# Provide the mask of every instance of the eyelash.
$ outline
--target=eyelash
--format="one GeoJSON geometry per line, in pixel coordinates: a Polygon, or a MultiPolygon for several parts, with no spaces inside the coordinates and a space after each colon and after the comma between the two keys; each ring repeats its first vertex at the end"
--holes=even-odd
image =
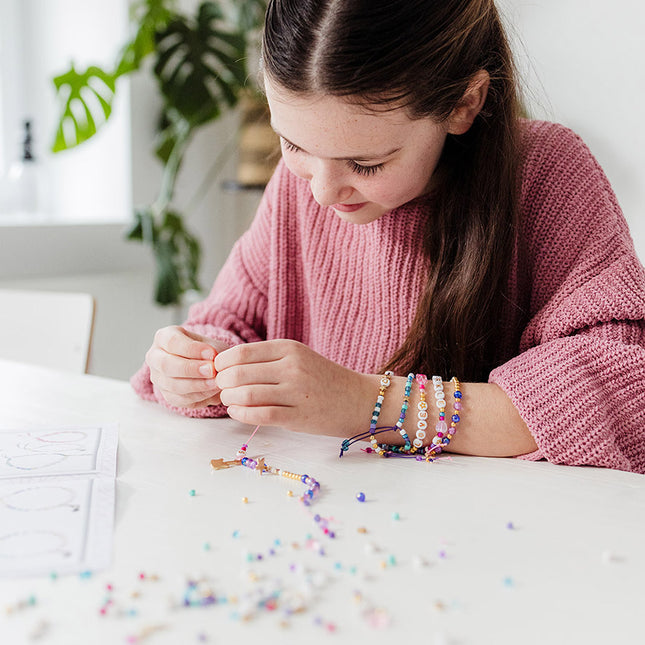
{"type": "MultiPolygon", "coordinates": [[[[347,163],[350,169],[360,175],[367,176],[373,176],[380,170],[383,168],[384,164],[382,163],[369,166],[363,166],[352,160],[348,160],[347,163]]],[[[282,142],[286,150],[293,152],[299,152],[301,149],[288,141],[282,138],[282,142]]]]}

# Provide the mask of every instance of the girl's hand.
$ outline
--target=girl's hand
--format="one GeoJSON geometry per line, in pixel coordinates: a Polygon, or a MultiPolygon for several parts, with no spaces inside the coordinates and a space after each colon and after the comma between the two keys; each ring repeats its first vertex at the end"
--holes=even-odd
{"type": "Polygon", "coordinates": [[[220,403],[219,389],[215,380],[215,370],[213,361],[218,352],[226,349],[228,345],[189,331],[177,326],[168,326],[157,331],[152,345],[146,355],[145,360],[150,369],[150,378],[164,398],[171,405],[184,408],[199,408],[220,403]]]}
{"type": "Polygon", "coordinates": [[[368,423],[371,415],[373,401],[379,388],[369,376],[352,371],[325,358],[303,344],[292,340],[271,340],[237,345],[222,352],[215,357],[216,383],[221,390],[220,400],[228,409],[229,416],[241,422],[253,425],[276,425],[290,429],[339,436],[347,436],[368,423]]]}

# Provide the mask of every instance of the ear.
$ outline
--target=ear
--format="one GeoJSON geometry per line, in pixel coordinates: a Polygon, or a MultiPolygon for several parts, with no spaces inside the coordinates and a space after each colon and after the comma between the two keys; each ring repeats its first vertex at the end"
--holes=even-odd
{"type": "Polygon", "coordinates": [[[448,133],[457,135],[461,135],[468,131],[477,116],[482,109],[485,103],[490,83],[490,77],[487,71],[482,69],[477,72],[471,80],[466,91],[452,112],[448,119],[448,133]]]}

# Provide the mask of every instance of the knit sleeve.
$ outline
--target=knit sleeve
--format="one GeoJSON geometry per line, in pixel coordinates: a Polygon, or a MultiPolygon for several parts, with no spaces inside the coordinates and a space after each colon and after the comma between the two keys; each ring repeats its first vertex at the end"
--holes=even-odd
{"type": "Polygon", "coordinates": [[[580,138],[560,126],[542,126],[534,133],[537,143],[528,157],[523,182],[523,220],[519,252],[530,289],[529,321],[520,340],[520,354],[492,371],[489,381],[501,387],[513,402],[534,438],[539,450],[523,457],[571,465],[592,465],[645,473],[645,272],[636,255],[627,225],[604,173],[580,138]]]}
{"type": "MultiPolygon", "coordinates": [[[[237,241],[219,274],[207,298],[191,307],[183,327],[189,330],[232,346],[240,343],[264,340],[266,332],[265,318],[269,277],[271,228],[273,206],[279,195],[281,178],[286,169],[281,163],[266,189],[255,217],[248,231],[237,241]]],[[[193,417],[213,417],[226,415],[223,406],[212,406],[196,409],[184,409],[169,405],[151,381],[149,367],[144,364],[131,380],[132,387],[144,399],[158,402],[176,412],[193,417]]]]}

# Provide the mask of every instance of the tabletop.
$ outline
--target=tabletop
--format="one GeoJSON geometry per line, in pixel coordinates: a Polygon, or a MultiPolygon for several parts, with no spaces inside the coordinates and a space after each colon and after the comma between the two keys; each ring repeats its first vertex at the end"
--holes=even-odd
{"type": "Polygon", "coordinates": [[[140,400],[126,382],[61,372],[0,360],[0,429],[117,423],[119,430],[115,517],[110,566],[90,574],[0,578],[0,644],[38,643],[58,645],[135,643],[166,644],[262,642],[267,643],[348,643],[364,637],[372,643],[421,642],[433,645],[644,642],[641,613],[645,607],[645,476],[590,467],[572,467],[510,459],[445,456],[433,463],[375,457],[355,446],[340,460],[338,439],[263,426],[249,444],[248,454],[280,469],[312,475],[321,485],[320,494],[308,508],[299,501],[304,484],[240,467],[214,471],[210,459],[232,459],[253,429],[228,419],[192,419],[173,414],[161,406],[140,400]]]}

